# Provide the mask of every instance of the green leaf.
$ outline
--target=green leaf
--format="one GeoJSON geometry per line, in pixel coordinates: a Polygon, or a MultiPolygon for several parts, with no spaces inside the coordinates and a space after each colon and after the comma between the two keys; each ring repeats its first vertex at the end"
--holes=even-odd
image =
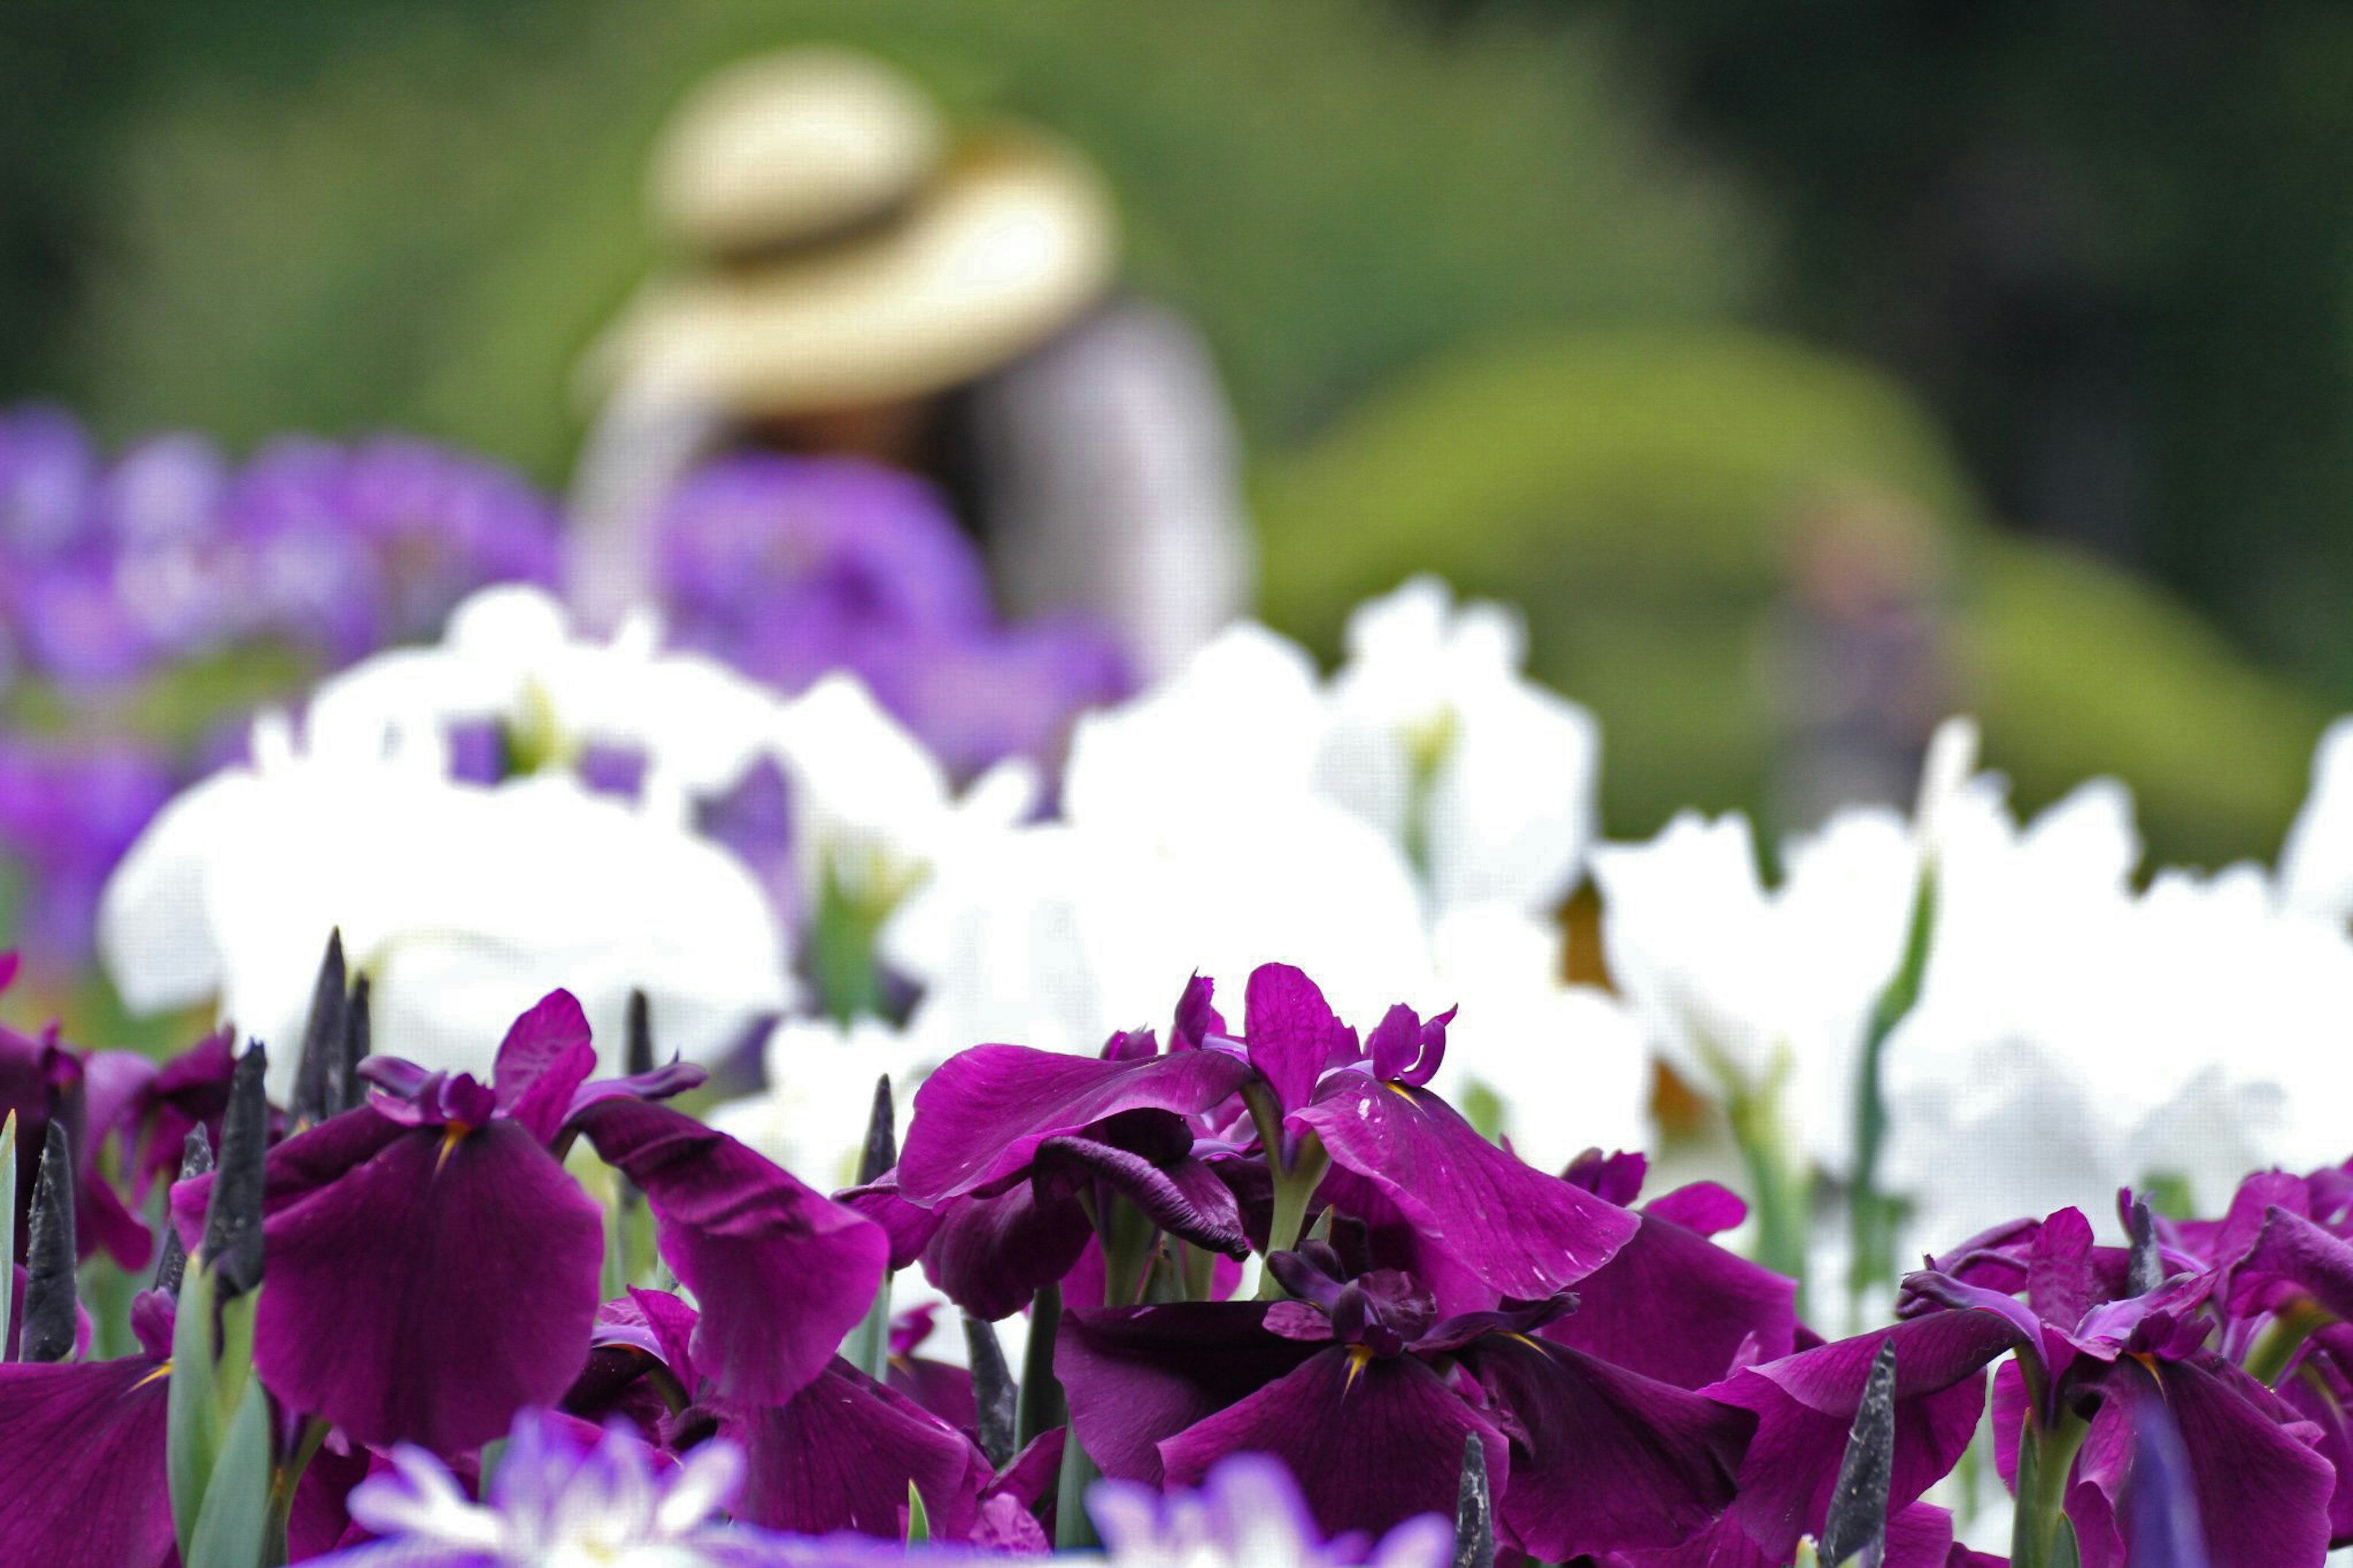
{"type": "Polygon", "coordinates": [[[248,1378],[206,1489],[185,1568],[259,1568],[269,1518],[272,1465],[271,1426],[267,1395],[258,1379],[248,1378]]]}
{"type": "MultiPolygon", "coordinates": [[[[0,1125],[0,1258],[14,1259],[16,1254],[16,1221],[17,1115],[12,1110],[0,1125]]],[[[4,1346],[12,1325],[13,1290],[0,1291],[0,1346],[4,1346]]]]}
{"type": "Polygon", "coordinates": [[[912,1546],[928,1543],[930,1537],[930,1529],[927,1510],[921,1496],[912,1480],[908,1485],[909,1520],[905,1544],[912,1546]]]}
{"type": "Polygon", "coordinates": [[[216,1412],[215,1364],[211,1337],[215,1292],[214,1275],[199,1257],[186,1270],[178,1301],[167,1403],[167,1478],[177,1542],[184,1563],[190,1563],[195,1528],[219,1451],[222,1425],[216,1412]]]}

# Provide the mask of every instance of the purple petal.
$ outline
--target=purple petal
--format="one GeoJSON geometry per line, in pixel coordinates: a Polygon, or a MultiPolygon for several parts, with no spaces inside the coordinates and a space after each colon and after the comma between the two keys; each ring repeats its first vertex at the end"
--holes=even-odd
{"type": "Polygon", "coordinates": [[[908,1200],[924,1206],[984,1187],[1025,1169],[1042,1141],[1124,1111],[1153,1108],[1187,1115],[1208,1110],[1233,1095],[1250,1076],[1249,1064],[1225,1052],[1187,1051],[1138,1061],[1110,1061],[991,1044],[963,1051],[938,1068],[915,1093],[913,1115],[898,1167],[902,1192],[908,1200]]]}
{"type": "Polygon", "coordinates": [[[1704,1237],[1712,1237],[1735,1228],[1747,1219],[1748,1205],[1736,1194],[1714,1182],[1695,1182],[1670,1192],[1644,1205],[1642,1212],[1704,1237]]]}
{"type": "Polygon", "coordinates": [[[696,1364],[727,1397],[749,1404],[779,1405],[808,1384],[827,1365],[844,1335],[863,1318],[882,1279],[891,1245],[881,1228],[818,1194],[746,1146],[666,1107],[621,1098],[586,1108],[576,1123],[607,1162],[625,1173],[645,1194],[657,1222],[659,1253],[702,1306],[691,1346],[696,1364]]]}
{"type": "Polygon", "coordinates": [[[1038,1147],[1033,1176],[1040,1194],[1058,1197],[1073,1194],[1100,1181],[1130,1200],[1162,1230],[1211,1250],[1240,1258],[1251,1250],[1234,1194],[1206,1163],[1186,1155],[1164,1166],[1141,1154],[1091,1137],[1072,1135],[1048,1139],[1038,1147]]]}
{"type": "Polygon", "coordinates": [[[2266,1211],[2259,1235],[2235,1271],[2234,1305],[2245,1306],[2260,1286],[2276,1282],[2295,1287],[2337,1318],[2353,1320],[2353,1247],[2305,1217],[2275,1205],[2266,1211]]]}
{"type": "Polygon", "coordinates": [[[925,1277],[963,1310],[987,1321],[1006,1318],[1028,1306],[1036,1291],[1068,1277],[1093,1234],[1083,1211],[1074,1199],[1040,1200],[1026,1184],[995,1198],[953,1198],[934,1212],[938,1221],[921,1255],[925,1277]]]}
{"type": "Polygon", "coordinates": [[[889,1267],[893,1272],[913,1265],[940,1226],[944,1210],[925,1209],[907,1202],[900,1195],[895,1168],[868,1184],[837,1192],[833,1198],[883,1228],[891,1242],[889,1267]]]}
{"type": "MultiPolygon", "coordinates": [[[[255,1363],[266,1384],[290,1408],[321,1415],[373,1447],[406,1440],[446,1455],[474,1447],[505,1432],[519,1407],[555,1404],[579,1371],[589,1347],[602,1258],[603,1212],[523,1127],[496,1121],[453,1140],[437,1130],[406,1131],[338,1178],[285,1206],[266,1209],[267,1287],[259,1297],[255,1363]]],[[[339,1117],[282,1147],[297,1146],[348,1119],[339,1117]]]]}
{"type": "Polygon", "coordinates": [[[1171,1051],[1197,1050],[1211,1037],[1225,1037],[1229,1034],[1224,1018],[1213,1004],[1214,981],[1197,973],[1190,977],[1174,1013],[1171,1051]]]}
{"type": "Polygon", "coordinates": [[[1316,1131],[1335,1165],[1356,1173],[1385,1194],[1428,1237],[1504,1297],[1545,1298],[1594,1272],[1632,1237],[1639,1226],[1635,1215],[1556,1177],[1535,1170],[1485,1140],[1445,1101],[1425,1089],[1380,1083],[1359,1072],[1336,1073],[1310,1106],[1293,1113],[1285,1124],[1316,1131]]]}
{"type": "Polygon", "coordinates": [[[1245,1029],[1250,1064],[1266,1079],[1282,1111],[1288,1113],[1307,1106],[1325,1068],[1355,1059],[1358,1051],[1353,1032],[1341,1023],[1314,983],[1297,968],[1282,963],[1265,963],[1250,975],[1245,993],[1245,1029]]]}
{"type": "Polygon", "coordinates": [[[1082,1446],[1106,1476],[1162,1485],[1165,1478],[1158,1444],[1295,1369],[1320,1349],[1264,1331],[1268,1304],[1253,1303],[1188,1303],[1065,1312],[1055,1344],[1054,1371],[1068,1394],[1073,1428],[1082,1446]]]}
{"type": "Polygon", "coordinates": [[[990,1468],[973,1442],[942,1420],[836,1359],[797,1394],[781,1405],[743,1411],[730,1417],[723,1428],[747,1449],[747,1479],[734,1512],[743,1521],[806,1535],[850,1531],[900,1541],[905,1534],[910,1485],[922,1498],[935,1534],[952,1540],[970,1531],[990,1468]]]}
{"type": "Polygon", "coordinates": [[[1492,1486],[1498,1496],[1509,1497],[1513,1461],[1504,1435],[1417,1357],[1369,1361],[1336,1346],[1318,1352],[1294,1371],[1158,1444],[1167,1486],[1198,1486],[1219,1461],[1233,1454],[1263,1452],[1283,1462],[1297,1480],[1319,1524],[1328,1535],[1355,1531],[1380,1532],[1422,1513],[1452,1513],[1466,1438],[1475,1433],[1484,1445],[1492,1486]]]}
{"type": "Polygon", "coordinates": [[[1801,1533],[1820,1530],[1851,1426],[1879,1345],[1892,1337],[1897,1344],[1896,1429],[1890,1508],[1905,1507],[1950,1470],[1974,1435],[1985,1401],[1984,1366],[2013,1344],[2008,1322],[1979,1312],[1941,1312],[1743,1370],[1703,1393],[1713,1398],[1756,1412],[1760,1421],[1740,1471],[1733,1514],[1757,1545],[1785,1563],[1801,1533]]]}
{"type": "Polygon", "coordinates": [[[2084,1543],[2085,1568],[2122,1563],[2122,1542],[2116,1513],[2138,1451],[2137,1407],[2158,1400],[2179,1431],[2198,1517],[2211,1523],[2207,1544],[2211,1568],[2318,1568],[2330,1546],[2329,1504],[2336,1479],[2329,1463],[2281,1422],[2295,1415],[2267,1389],[2228,1363],[2126,1361],[2101,1381],[2105,1396],[2079,1457],[2068,1510],[2084,1543]]]}
{"type": "Polygon", "coordinates": [[[1742,1353],[1767,1363],[1790,1355],[1795,1346],[1794,1282],[1743,1258],[1662,1216],[1664,1199],[1643,1211],[1636,1235],[1603,1266],[1577,1284],[1577,1310],[1540,1331],[1545,1339],[1588,1352],[1632,1371],[1687,1389],[1699,1389],[1728,1375],[1742,1353]]]}
{"type": "Polygon", "coordinates": [[[565,1121],[575,1091],[594,1073],[597,1059],[588,1023],[579,1004],[570,992],[558,988],[516,1019],[498,1048],[492,1075],[499,1108],[530,1130],[543,1144],[552,1142],[565,1121]]]}
{"type": "Polygon", "coordinates": [[[1624,1549],[1672,1545],[1695,1534],[1720,1517],[1734,1494],[1733,1475],[1756,1424],[1754,1415],[1572,1351],[1512,1336],[1492,1336],[1470,1352],[1471,1363],[1487,1390],[1510,1412],[1525,1436],[1513,1460],[1511,1487],[1501,1494],[1501,1519],[1525,1552],[1550,1562],[1624,1549]]]}
{"type": "Polygon", "coordinates": [[[164,1477],[167,1382],[162,1363],[144,1356],[88,1364],[0,1364],[0,1535],[10,1561],[57,1568],[159,1568],[174,1550],[174,1531],[164,1477]]]}

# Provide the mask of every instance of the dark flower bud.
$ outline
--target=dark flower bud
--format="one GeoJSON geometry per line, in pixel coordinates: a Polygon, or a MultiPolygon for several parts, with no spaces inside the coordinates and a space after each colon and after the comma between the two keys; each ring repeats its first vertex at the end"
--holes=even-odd
{"type": "Polygon", "coordinates": [[[655,1064],[653,1043],[651,1038],[649,999],[641,989],[633,989],[629,995],[627,1015],[625,1075],[634,1077],[650,1073],[655,1064]]]}
{"type": "Polygon", "coordinates": [[[70,1136],[62,1122],[51,1121],[47,1130],[28,1216],[26,1280],[24,1320],[19,1339],[21,1361],[51,1363],[66,1360],[75,1350],[77,1323],[75,1184],[70,1136]]]}
{"type": "Polygon", "coordinates": [[[297,1128],[314,1124],[332,1113],[327,1103],[330,1063],[343,1052],[347,986],[347,972],[339,928],[332,931],[316,977],[299,1059],[291,1110],[297,1128]]]}
{"type": "Polygon", "coordinates": [[[894,1106],[890,1079],[886,1074],[878,1080],[866,1139],[860,1161],[859,1184],[871,1184],[897,1164],[898,1158],[894,1122],[894,1106]]]}
{"type": "Polygon", "coordinates": [[[2144,1199],[2135,1198],[2130,1216],[2130,1246],[2126,1293],[2127,1297],[2140,1297],[2155,1289],[2164,1281],[2165,1269],[2155,1235],[2151,1212],[2144,1199]]]}
{"type": "MultiPolygon", "coordinates": [[[[186,1254],[176,1227],[166,1221],[153,1288],[176,1297],[184,1279],[186,1254]]],[[[213,1150],[203,1126],[193,1127],[185,1138],[178,1179],[185,1182],[214,1170],[213,1150]]]]}
{"type": "Polygon", "coordinates": [[[262,1279],[262,1211],[269,1115],[264,1083],[267,1062],[265,1046],[254,1040],[236,1063],[216,1175],[207,1213],[202,1252],[206,1264],[216,1270],[224,1300],[255,1288],[262,1279]]]}
{"type": "Polygon", "coordinates": [[[1873,1361],[1836,1480],[1819,1555],[1824,1568],[1852,1563],[1875,1568],[1883,1551],[1892,1480],[1894,1441],[1895,1348],[1892,1334],[1882,1345],[1873,1361]]]}
{"type": "Polygon", "coordinates": [[[994,1326],[967,1313],[962,1315],[977,1417],[979,1445],[992,1466],[1001,1471],[1017,1453],[1017,1390],[994,1326]]]}
{"type": "Polygon", "coordinates": [[[1493,1568],[1496,1557],[1492,1492],[1486,1467],[1483,1443],[1476,1432],[1467,1435],[1460,1477],[1455,1523],[1455,1543],[1451,1568],[1493,1568]]]}
{"type": "Polygon", "coordinates": [[[330,1117],[356,1108],[365,1101],[367,1090],[358,1070],[372,1050],[371,982],[365,973],[356,976],[345,1006],[340,1052],[331,1058],[325,1088],[325,1114],[330,1117]]]}

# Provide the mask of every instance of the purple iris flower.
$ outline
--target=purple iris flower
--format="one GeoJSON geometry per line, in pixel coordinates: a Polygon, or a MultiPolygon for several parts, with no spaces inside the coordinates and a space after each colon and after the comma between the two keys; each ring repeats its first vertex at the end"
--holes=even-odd
{"type": "Polygon", "coordinates": [[[512,471],[446,448],[409,439],[384,437],[349,448],[305,438],[285,438],[262,450],[237,478],[223,503],[227,528],[238,542],[251,633],[280,636],[322,650],[333,664],[346,663],[388,644],[436,636],[450,609],[473,589],[498,581],[554,582],[557,542],[556,515],[549,504],[512,471]]]}
{"type": "Polygon", "coordinates": [[[1338,1568],[1350,1563],[1370,1568],[1438,1568],[1451,1561],[1454,1542],[1450,1520],[1426,1514],[1405,1521],[1374,1541],[1352,1535],[1326,1542],[1298,1487],[1280,1464],[1263,1457],[1239,1456],[1219,1464],[1195,1490],[1166,1493],[1134,1483],[1104,1480],[1091,1490],[1086,1502],[1113,1563],[1282,1564],[1286,1568],[1338,1568]]]}
{"type": "Polygon", "coordinates": [[[2218,1325],[2210,1310],[2222,1270],[2173,1271],[2153,1248],[2151,1279],[2133,1279],[2133,1259],[2094,1246],[2091,1226],[2079,1211],[2069,1208],[1906,1278],[1904,1292],[1915,1326],[1963,1319],[1998,1329],[2016,1353],[1994,1379],[1997,1464],[2015,1485],[2021,1444],[2059,1430],[2081,1435],[2064,1504],[2086,1568],[2114,1568],[2126,1560],[2120,1520],[2124,1494],[2139,1450],[2141,1407],[2160,1401],[2179,1429],[2197,1510],[2203,1519],[2232,1523],[2208,1544],[2216,1568],[2319,1563],[2328,1548],[2334,1468],[2313,1447],[2320,1435],[2293,1406],[2206,1344],[2218,1325]]]}
{"type": "Polygon", "coordinates": [[[19,922],[24,949],[45,972],[66,974],[88,957],[102,889],[118,860],[174,792],[177,780],[161,750],[132,740],[87,738],[36,740],[0,731],[0,848],[29,871],[31,886],[19,922]]]}
{"type": "Polygon", "coordinates": [[[1272,1171],[1277,1201],[1271,1246],[1288,1247],[1314,1200],[1369,1221],[1401,1221],[1468,1284],[1442,1292],[1448,1307],[1545,1298],[1600,1268],[1640,1227],[1635,1215],[1584,1189],[1534,1170],[1488,1141],[1425,1085],[1443,1059],[1447,1015],[1424,1022],[1407,1007],[1393,1007],[1366,1044],[1337,1018],[1313,981],[1291,965],[1264,964],[1250,977],[1243,1036],[1229,1036],[1208,982],[1197,977],[1181,1001],[1168,1052],[1147,1051],[1124,1036],[1098,1061],[1001,1044],[974,1047],[948,1060],[922,1087],[895,1180],[899,1197],[921,1208],[1009,1188],[1067,1148],[1103,1144],[1148,1113],[1187,1119],[1196,1135],[1196,1158],[1239,1188],[1226,1165],[1252,1153],[1272,1171]]]}
{"type": "Polygon", "coordinates": [[[727,1358],[744,1353],[733,1345],[702,1346],[697,1310],[668,1293],[633,1289],[627,1303],[609,1303],[601,1319],[591,1368],[565,1397],[565,1408],[583,1416],[621,1415],[649,1426],[635,1382],[659,1365],[673,1407],[650,1421],[652,1434],[672,1447],[690,1447],[715,1432],[744,1455],[744,1479],[736,1511],[745,1522],[806,1535],[846,1531],[903,1540],[912,1489],[923,1500],[934,1539],[961,1540],[997,1532],[1014,1519],[1029,1521],[1027,1535],[1044,1544],[1029,1511],[1050,1489],[1060,1457],[1059,1431],[996,1475],[970,1432],[833,1356],[807,1384],[780,1398],[747,1397],[726,1391],[743,1381],[728,1376],[727,1358]]]}
{"type": "MultiPolygon", "coordinates": [[[[255,1364],[266,1385],[289,1407],[323,1416],[361,1444],[416,1443],[445,1455],[470,1449],[502,1432],[517,1408],[554,1404],[579,1375],[592,1347],[603,1244],[603,1212],[564,1170],[560,1152],[580,1133],[646,1194],[665,1262],[703,1303],[692,1346],[697,1359],[720,1370],[723,1394],[752,1402],[788,1398],[823,1371],[841,1336],[860,1320],[881,1279],[888,1243],[881,1232],[744,1147],[652,1100],[693,1086],[701,1071],[676,1064],[636,1078],[589,1083],[597,1056],[576,1000],[559,990],[518,1020],[499,1048],[491,1085],[380,1057],[368,1058],[371,1101],[277,1144],[269,1156],[263,1213],[270,1276],[258,1315],[255,1364]]],[[[174,1188],[174,1219],[193,1241],[211,1184],[204,1176],[174,1188]]]]}
{"type": "Polygon", "coordinates": [[[1432,1295],[1410,1276],[1388,1268],[1350,1273],[1334,1249],[1314,1242],[1269,1261],[1294,1300],[1268,1303],[1187,1303],[1069,1313],[1056,1357],[1078,1437],[1106,1475],[1151,1483],[1193,1484],[1229,1454],[1266,1452],[1286,1462],[1327,1530],[1382,1530],[1421,1512],[1451,1511],[1466,1439],[1482,1439],[1502,1536],[1541,1560],[1680,1543],[1703,1531],[1724,1511],[1754,1416],[1535,1336],[1576,1304],[1570,1296],[1442,1318],[1432,1295]]]}
{"type": "MultiPolygon", "coordinates": [[[[108,1051],[86,1055],[63,1041],[54,1022],[33,1037],[0,1024],[0,1117],[14,1112],[18,1121],[17,1235],[23,1236],[47,1130],[52,1119],[64,1122],[75,1152],[77,1247],[84,1259],[102,1251],[126,1270],[142,1268],[153,1253],[153,1237],[98,1168],[99,1147],[121,1119],[121,1107],[135,1096],[136,1086],[152,1068],[132,1052],[108,1051]]],[[[18,970],[16,954],[0,952],[0,992],[5,994],[18,970]]]]}
{"type": "Polygon", "coordinates": [[[136,1298],[131,1319],[141,1349],[134,1355],[106,1362],[0,1363],[0,1532],[11,1560],[69,1568],[158,1568],[174,1555],[174,1536],[165,1477],[168,1373],[174,1306],[169,1297],[151,1290],[136,1298]]]}
{"type": "Polygon", "coordinates": [[[659,521],[661,594],[675,642],[713,655],[786,691],[798,691],[832,668],[849,668],[960,778],[1008,755],[1053,756],[1079,710],[1130,695],[1135,683],[1128,658],[1106,627],[1072,615],[1008,627],[997,620],[980,553],[931,488],[913,477],[860,461],[759,454],[727,457],[690,478],[670,498],[659,521]]]}

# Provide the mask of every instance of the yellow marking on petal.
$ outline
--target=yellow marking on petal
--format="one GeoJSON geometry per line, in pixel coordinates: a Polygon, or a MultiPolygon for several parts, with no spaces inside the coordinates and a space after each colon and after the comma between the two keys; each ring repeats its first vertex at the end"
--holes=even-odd
{"type": "Polygon", "coordinates": [[[451,1121],[446,1125],[436,1163],[435,1172],[438,1175],[458,1145],[476,1129],[461,1121],[451,1121]]]}
{"type": "Polygon", "coordinates": [[[168,1378],[173,1372],[173,1363],[167,1359],[147,1375],[132,1385],[133,1392],[157,1381],[168,1378]]]}
{"type": "Polygon", "coordinates": [[[1384,1080],[1383,1086],[1390,1089],[1409,1104],[1416,1103],[1412,1092],[1408,1087],[1394,1081],[1384,1080]]]}
{"type": "Polygon", "coordinates": [[[1546,1348],[1527,1334],[1516,1331],[1507,1331],[1504,1337],[1521,1343],[1531,1349],[1541,1352],[1546,1348]]]}
{"type": "Polygon", "coordinates": [[[1373,1356],[1372,1348],[1363,1345],[1354,1345],[1349,1348],[1347,1354],[1349,1364],[1344,1386],[1344,1395],[1352,1389],[1355,1383],[1373,1356]]]}

